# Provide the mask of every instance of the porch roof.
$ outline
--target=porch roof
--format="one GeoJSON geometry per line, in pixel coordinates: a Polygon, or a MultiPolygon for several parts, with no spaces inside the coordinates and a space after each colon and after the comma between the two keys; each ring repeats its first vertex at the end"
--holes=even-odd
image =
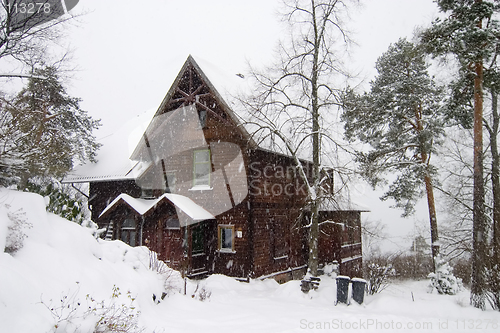
{"type": "Polygon", "coordinates": [[[193,221],[200,221],[214,219],[216,218],[209,212],[189,198],[181,195],[176,194],[166,193],[155,199],[143,199],[131,197],[129,194],[122,193],[109,204],[102,212],[99,217],[104,215],[122,202],[127,204],[131,208],[136,211],[139,215],[143,216],[154,209],[161,202],[167,201],[173,204],[176,208],[181,210],[185,214],[193,221]]]}

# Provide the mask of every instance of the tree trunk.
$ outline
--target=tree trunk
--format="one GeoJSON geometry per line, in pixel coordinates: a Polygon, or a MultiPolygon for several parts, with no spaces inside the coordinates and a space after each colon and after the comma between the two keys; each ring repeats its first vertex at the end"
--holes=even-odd
{"type": "Polygon", "coordinates": [[[312,124],[312,142],[313,166],[312,185],[311,212],[311,220],[309,246],[309,257],[308,264],[310,273],[314,276],[318,276],[318,249],[319,227],[319,195],[318,191],[319,185],[320,156],[321,142],[320,134],[318,92],[318,74],[319,52],[321,44],[316,17],[315,5],[312,1],[312,15],[314,31],[314,48],[312,68],[311,79],[311,102],[312,124]]]}
{"type": "Polygon", "coordinates": [[[431,246],[434,270],[435,272],[436,266],[436,259],[439,254],[440,249],[439,240],[437,221],[437,217],[435,205],[434,195],[433,191],[432,180],[427,170],[424,179],[427,196],[429,216],[431,237],[431,246]]]}
{"type": "Polygon", "coordinates": [[[315,200],[311,202],[311,220],[309,234],[309,250],[308,265],[309,273],[314,276],[318,276],[318,246],[319,230],[318,215],[319,207],[318,202],[315,200]]]}
{"type": "Polygon", "coordinates": [[[490,301],[496,310],[500,310],[500,171],[499,167],[500,159],[498,148],[497,140],[500,123],[500,118],[498,112],[498,97],[496,91],[491,87],[492,113],[492,127],[487,126],[487,129],[490,136],[490,148],[492,159],[491,172],[491,176],[493,200],[493,252],[488,263],[489,272],[485,283],[490,293],[490,301]]]}
{"type": "Polygon", "coordinates": [[[492,163],[491,170],[492,174],[491,178],[492,182],[493,202],[493,252],[494,265],[500,264],[500,167],[499,169],[500,158],[498,150],[497,139],[500,122],[500,118],[498,112],[498,97],[495,91],[491,91],[492,103],[492,109],[493,121],[492,132],[490,136],[490,149],[492,157],[492,163]]]}
{"type": "MultiPolygon", "coordinates": [[[[426,190],[428,206],[430,226],[431,238],[431,250],[434,272],[436,269],[436,259],[439,254],[439,238],[437,222],[437,216],[436,212],[434,195],[433,190],[432,179],[429,170],[429,155],[425,146],[425,142],[421,142],[420,147],[420,151],[421,163],[425,166],[425,170],[424,181],[426,190]]],[[[415,114],[417,129],[419,135],[424,131],[422,120],[422,115],[421,106],[417,106],[415,109],[415,114]]]]}
{"type": "MultiPolygon", "coordinates": [[[[474,137],[473,194],[473,242],[472,265],[471,293],[470,300],[471,305],[477,308],[485,309],[485,269],[487,252],[486,243],[486,233],[487,229],[485,213],[483,169],[483,141],[482,132],[483,128],[482,124],[483,118],[483,63],[479,61],[475,63],[474,96],[474,137]]],[[[482,24],[478,22],[478,27],[481,28],[482,24]]],[[[475,1],[480,2],[480,0],[475,1]]]]}

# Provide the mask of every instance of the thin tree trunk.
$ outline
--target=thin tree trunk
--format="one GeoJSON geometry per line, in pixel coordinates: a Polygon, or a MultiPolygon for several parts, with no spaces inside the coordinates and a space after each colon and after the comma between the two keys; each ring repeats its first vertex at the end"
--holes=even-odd
{"type": "Polygon", "coordinates": [[[434,195],[433,191],[432,180],[427,170],[424,179],[427,196],[429,216],[431,236],[431,245],[433,261],[434,265],[434,269],[436,269],[436,259],[439,254],[440,249],[439,240],[437,221],[437,216],[436,212],[434,195]]]}
{"type": "Polygon", "coordinates": [[[313,198],[311,198],[311,221],[309,245],[309,257],[308,264],[310,273],[314,276],[318,276],[318,249],[319,227],[319,207],[318,196],[320,160],[320,147],[321,149],[320,135],[318,95],[318,68],[320,44],[320,40],[318,26],[316,19],[315,3],[311,0],[312,10],[312,15],[314,31],[314,49],[311,80],[312,106],[312,133],[313,167],[312,183],[313,189],[313,198]]]}
{"type": "Polygon", "coordinates": [[[500,123],[500,118],[498,112],[498,97],[496,92],[492,87],[491,91],[492,107],[492,126],[487,128],[490,138],[490,148],[492,159],[491,172],[491,176],[493,200],[493,252],[488,266],[490,269],[486,283],[491,296],[490,301],[496,310],[500,310],[500,171],[499,167],[500,159],[498,148],[497,140],[500,123]]]}
{"type": "MultiPolygon", "coordinates": [[[[437,215],[435,206],[435,202],[433,190],[432,179],[430,175],[429,168],[429,155],[422,141],[420,147],[420,151],[421,163],[425,166],[425,170],[424,181],[426,190],[430,225],[431,239],[431,251],[433,263],[434,271],[436,270],[436,259],[439,254],[439,238],[437,220],[437,215]]],[[[415,108],[415,114],[417,129],[419,135],[423,132],[424,128],[423,128],[421,107],[419,106],[415,108]]]]}
{"type": "Polygon", "coordinates": [[[498,150],[497,139],[500,122],[500,118],[498,112],[498,97],[495,91],[491,91],[492,105],[492,109],[493,121],[492,132],[490,136],[490,149],[492,157],[492,167],[491,165],[492,176],[493,208],[493,236],[494,264],[496,265],[500,264],[500,170],[499,166],[500,162],[500,158],[498,150]]]}

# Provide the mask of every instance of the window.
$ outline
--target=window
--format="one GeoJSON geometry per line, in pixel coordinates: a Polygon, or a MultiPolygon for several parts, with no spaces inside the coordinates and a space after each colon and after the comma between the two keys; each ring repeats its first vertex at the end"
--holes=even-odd
{"type": "Polygon", "coordinates": [[[176,217],[168,217],[165,224],[165,228],[168,229],[180,229],[180,223],[178,218],[176,217]]]}
{"type": "Polygon", "coordinates": [[[200,128],[204,128],[208,125],[206,125],[207,115],[207,111],[205,110],[200,110],[199,113],[200,128]]]}
{"type": "Polygon", "coordinates": [[[121,232],[120,239],[131,246],[135,246],[137,245],[137,241],[136,237],[137,233],[136,228],[136,222],[134,218],[132,217],[127,217],[123,222],[121,228],[121,232]]]}
{"type": "Polygon", "coordinates": [[[198,150],[194,151],[193,164],[194,164],[193,177],[193,187],[210,187],[210,175],[211,167],[210,154],[210,150],[198,150]]]}
{"type": "Polygon", "coordinates": [[[218,249],[222,252],[234,252],[234,226],[229,226],[219,225],[218,228],[218,249]]]}
{"type": "Polygon", "coordinates": [[[154,198],[153,189],[151,188],[146,188],[144,187],[140,190],[142,190],[141,198],[149,199],[154,198]]]}
{"type": "Polygon", "coordinates": [[[193,227],[192,230],[192,254],[200,254],[204,253],[204,232],[203,227],[201,224],[197,224],[199,225],[193,227]]]}

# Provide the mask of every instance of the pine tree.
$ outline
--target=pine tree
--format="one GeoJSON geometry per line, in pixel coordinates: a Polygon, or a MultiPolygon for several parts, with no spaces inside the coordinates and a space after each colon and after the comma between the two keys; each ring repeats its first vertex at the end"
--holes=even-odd
{"type": "Polygon", "coordinates": [[[342,118],[345,123],[345,134],[350,141],[358,139],[372,148],[369,152],[358,152],[358,158],[363,176],[368,179],[374,188],[384,180],[384,174],[397,175],[397,179],[392,183],[382,199],[393,198],[396,202],[396,207],[404,209],[403,217],[413,213],[416,201],[425,193],[427,197],[430,224],[433,259],[439,254],[439,242],[437,220],[433,190],[433,176],[437,170],[429,163],[435,145],[443,135],[444,117],[439,103],[443,97],[443,90],[435,84],[428,72],[428,65],[421,49],[405,39],[401,39],[393,45],[378,59],[376,66],[379,75],[371,83],[371,91],[360,96],[351,91],[346,94],[345,106],[342,118]]]}
{"type": "Polygon", "coordinates": [[[61,177],[70,170],[75,162],[93,161],[99,145],[95,140],[92,131],[98,128],[100,122],[93,119],[79,107],[80,100],[68,95],[58,76],[56,68],[51,67],[35,70],[26,87],[11,100],[4,99],[4,107],[0,110],[1,115],[0,119],[6,119],[1,124],[1,133],[9,133],[0,137],[2,150],[0,152],[0,176],[3,183],[14,182],[18,184],[20,188],[24,188],[30,178],[37,176],[44,176],[61,177]]]}
{"type": "Polygon", "coordinates": [[[459,64],[459,72],[467,73],[466,77],[472,80],[474,113],[473,121],[474,135],[474,160],[473,219],[473,248],[472,261],[473,267],[471,291],[471,304],[476,307],[485,309],[485,269],[487,261],[487,249],[486,245],[487,223],[485,212],[485,195],[483,173],[483,102],[484,64],[492,61],[495,57],[500,30],[497,20],[493,19],[493,14],[499,10],[499,6],[493,2],[480,0],[438,0],[437,3],[441,11],[450,15],[443,20],[436,20],[431,27],[422,33],[421,40],[427,51],[435,56],[441,56],[454,55],[459,64]]]}
{"type": "Polygon", "coordinates": [[[439,294],[443,294],[454,295],[462,290],[462,282],[460,278],[455,277],[453,273],[453,269],[447,261],[438,256],[436,262],[436,272],[429,274],[430,286],[433,290],[437,290],[439,294]]]}

